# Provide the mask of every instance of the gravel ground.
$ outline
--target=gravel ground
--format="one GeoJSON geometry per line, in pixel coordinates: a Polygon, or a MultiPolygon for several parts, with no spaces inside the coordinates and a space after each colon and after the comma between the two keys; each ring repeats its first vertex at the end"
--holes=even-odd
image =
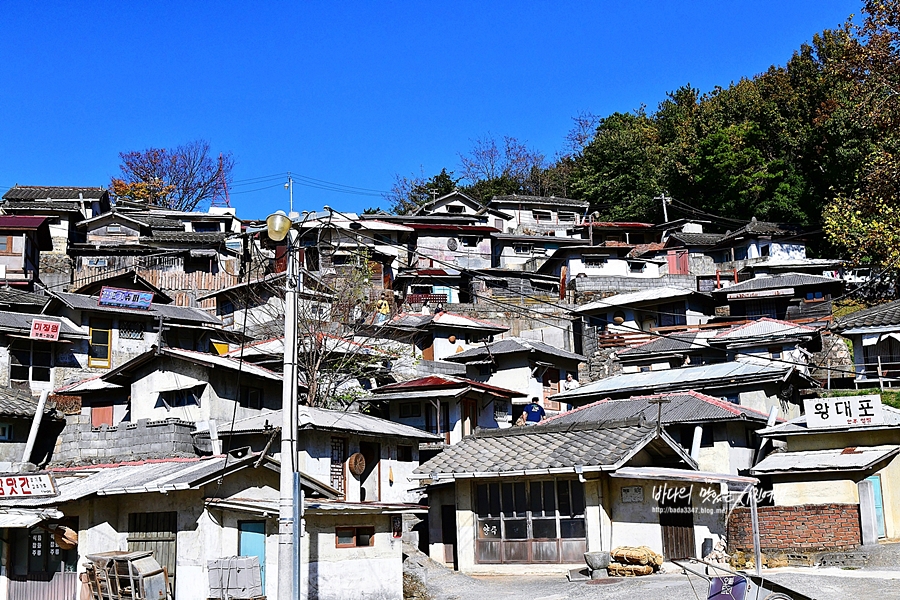
{"type": "MultiPolygon", "coordinates": [[[[620,598],[649,599],[668,598],[674,600],[697,598],[706,599],[706,582],[692,577],[696,597],[687,578],[676,574],[659,574],[636,578],[602,580],[601,584],[589,584],[585,582],[569,582],[562,576],[487,576],[471,577],[445,569],[428,568],[427,587],[433,600],[496,599],[537,600],[601,599],[620,598]]],[[[817,600],[840,600],[874,598],[900,599],[900,571],[843,571],[839,569],[777,569],[766,572],[765,576],[785,586],[804,593],[817,600]]]]}

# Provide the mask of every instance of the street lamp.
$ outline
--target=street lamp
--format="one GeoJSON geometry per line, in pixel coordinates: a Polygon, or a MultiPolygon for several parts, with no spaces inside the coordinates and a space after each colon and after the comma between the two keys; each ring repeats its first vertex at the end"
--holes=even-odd
{"type": "Polygon", "coordinates": [[[287,215],[281,210],[266,218],[267,232],[270,239],[279,242],[287,238],[285,293],[285,322],[283,366],[281,448],[281,462],[279,492],[278,577],[278,600],[294,600],[300,597],[300,540],[303,498],[300,483],[297,446],[298,428],[297,404],[298,380],[297,349],[298,327],[298,299],[302,282],[299,272],[299,233],[293,226],[293,218],[296,214],[287,215]]]}

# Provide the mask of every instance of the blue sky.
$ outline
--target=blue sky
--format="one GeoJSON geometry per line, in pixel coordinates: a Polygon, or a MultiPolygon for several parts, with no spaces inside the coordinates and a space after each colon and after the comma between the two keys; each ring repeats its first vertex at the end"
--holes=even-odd
{"type": "Polygon", "coordinates": [[[287,192],[281,187],[287,170],[307,178],[370,190],[365,196],[294,184],[295,209],[312,210],[327,205],[350,212],[385,203],[377,191],[390,189],[395,174],[433,173],[458,167],[458,155],[486,134],[515,136],[549,156],[562,149],[574,115],[585,110],[602,115],[646,105],[652,109],[670,91],[688,82],[703,91],[786,62],[794,50],[822,29],[835,27],[861,8],[858,0],[780,0],[600,2],[308,2],[4,2],[0,12],[0,189],[14,185],[106,185],[118,169],[118,152],[171,146],[202,137],[217,151],[232,151],[236,160],[232,201],[241,217],[257,218],[288,205],[287,192]]]}

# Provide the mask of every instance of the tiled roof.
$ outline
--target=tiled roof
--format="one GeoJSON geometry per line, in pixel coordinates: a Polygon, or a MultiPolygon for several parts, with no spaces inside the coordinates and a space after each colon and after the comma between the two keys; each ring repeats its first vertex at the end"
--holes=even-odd
{"type": "Polygon", "coordinates": [[[36,229],[42,225],[49,218],[45,216],[6,215],[0,215],[0,229],[19,230],[29,230],[36,229]]]}
{"type": "Polygon", "coordinates": [[[455,474],[499,475],[503,473],[573,469],[577,467],[599,467],[610,470],[620,466],[656,437],[655,425],[646,423],[633,423],[614,426],[601,426],[590,424],[556,426],[551,425],[505,429],[478,430],[458,443],[445,449],[438,455],[415,469],[414,474],[438,477],[442,475],[451,477],[455,474]]]}
{"type": "Polygon", "coordinates": [[[465,378],[448,375],[430,375],[411,380],[382,386],[372,391],[376,394],[391,392],[397,392],[419,390],[469,387],[507,397],[523,397],[525,394],[465,378]]]}
{"type": "Polygon", "coordinates": [[[3,210],[18,210],[41,211],[46,210],[60,212],[81,212],[81,207],[78,202],[58,201],[39,201],[41,202],[8,200],[2,203],[3,210]]]}
{"type": "MultiPolygon", "coordinates": [[[[4,417],[21,418],[32,418],[36,414],[38,402],[29,392],[7,388],[0,388],[0,416],[4,417]]],[[[45,409],[44,414],[54,419],[61,418],[61,415],[48,403],[45,409]]]]}
{"type": "Polygon", "coordinates": [[[844,286],[843,281],[835,278],[799,273],[786,273],[768,276],[758,277],[733,285],[715,290],[711,293],[718,294],[725,294],[783,288],[799,287],[817,285],[844,286]]]}
{"type": "Polygon", "coordinates": [[[677,352],[697,352],[708,346],[706,342],[706,338],[700,338],[697,333],[681,333],[658,337],[648,342],[618,351],[619,357],[634,358],[641,356],[677,352]]]}
{"type": "Polygon", "coordinates": [[[729,403],[707,395],[692,391],[678,393],[647,396],[637,396],[626,399],[614,400],[606,399],[551,417],[540,423],[538,427],[554,424],[598,423],[643,417],[647,421],[655,422],[658,412],[658,405],[649,401],[662,398],[669,401],[662,404],[662,423],[667,424],[735,420],[750,420],[766,423],[767,415],[740,405],[729,403]]]}
{"type": "Polygon", "coordinates": [[[80,194],[84,199],[99,199],[108,194],[107,189],[100,187],[73,187],[51,186],[19,186],[17,185],[6,192],[2,198],[5,200],[40,200],[44,199],[59,200],[67,200],[78,199],[80,194]]]}
{"type": "Polygon", "coordinates": [[[140,237],[141,243],[164,242],[171,242],[194,243],[208,244],[221,242],[232,234],[221,232],[196,232],[174,231],[162,231],[154,230],[153,235],[149,237],[140,237]]]}
{"type": "Polygon", "coordinates": [[[590,202],[552,196],[548,197],[521,195],[514,194],[512,195],[494,196],[490,202],[489,206],[497,204],[528,204],[588,208],[590,202]]]}
{"type": "Polygon", "coordinates": [[[724,243],[744,235],[796,235],[800,232],[800,228],[794,226],[762,221],[758,221],[754,219],[751,222],[733,232],[725,234],[720,241],[724,243]]]}
{"type": "Polygon", "coordinates": [[[140,222],[145,224],[155,230],[165,229],[167,230],[184,231],[184,225],[179,219],[170,218],[137,212],[128,212],[122,211],[119,214],[140,222]]]}
{"type": "Polygon", "coordinates": [[[426,315],[411,313],[402,313],[394,316],[388,324],[397,327],[421,329],[436,325],[447,327],[460,327],[468,329],[485,330],[500,332],[507,331],[508,327],[479,319],[443,311],[434,315],[426,315]]]}
{"type": "Polygon", "coordinates": [[[531,353],[538,353],[569,360],[584,361],[585,357],[556,347],[540,341],[514,337],[504,339],[449,356],[443,360],[453,362],[466,362],[495,355],[520,353],[524,352],[531,353]]]}
{"type": "Polygon", "coordinates": [[[724,238],[724,234],[708,233],[694,233],[674,232],[669,235],[669,238],[681,242],[685,245],[690,246],[711,246],[716,244],[724,238]]]}
{"type": "Polygon", "coordinates": [[[887,303],[875,306],[858,311],[836,320],[830,329],[839,332],[858,327],[874,327],[900,325],[900,299],[887,303]]]}
{"type": "Polygon", "coordinates": [[[49,296],[8,288],[0,288],[0,305],[8,306],[23,305],[31,305],[37,307],[43,307],[50,300],[49,296]]]}

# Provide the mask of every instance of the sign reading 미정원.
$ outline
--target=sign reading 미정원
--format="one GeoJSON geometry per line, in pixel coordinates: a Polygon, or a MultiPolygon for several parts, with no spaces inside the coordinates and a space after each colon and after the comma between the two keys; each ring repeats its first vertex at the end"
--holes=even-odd
{"type": "Polygon", "coordinates": [[[840,427],[884,424],[884,420],[880,395],[865,395],[808,399],[804,400],[804,406],[808,429],[836,428],[840,427]]]}
{"type": "Polygon", "coordinates": [[[29,338],[33,339],[54,341],[58,341],[60,329],[60,322],[46,320],[34,319],[31,326],[29,338]]]}
{"type": "Polygon", "coordinates": [[[50,497],[57,496],[58,492],[52,475],[48,473],[38,473],[34,474],[8,474],[4,475],[0,474],[0,497],[4,498],[13,497],[50,497]]]}
{"type": "Polygon", "coordinates": [[[98,302],[98,306],[104,306],[133,309],[145,310],[149,310],[151,306],[153,298],[153,292],[148,292],[110,287],[104,286],[101,290],[98,302]]]}

